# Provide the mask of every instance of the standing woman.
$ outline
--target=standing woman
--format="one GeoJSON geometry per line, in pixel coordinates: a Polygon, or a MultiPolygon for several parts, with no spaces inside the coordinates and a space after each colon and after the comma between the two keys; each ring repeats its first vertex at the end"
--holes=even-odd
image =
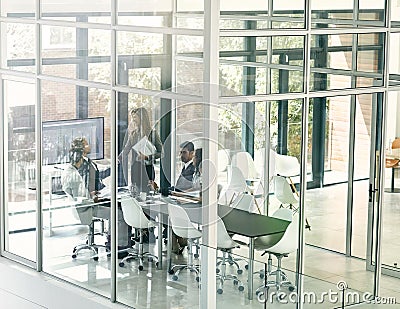
{"type": "Polygon", "coordinates": [[[156,159],[160,158],[162,150],[162,144],[158,134],[151,126],[149,115],[147,111],[144,107],[140,107],[131,110],[130,114],[131,118],[124,140],[124,146],[119,158],[122,163],[124,176],[126,183],[128,183],[128,157],[129,153],[132,153],[131,166],[131,184],[137,186],[140,191],[147,192],[150,185],[154,183],[155,177],[154,163],[156,159]],[[144,136],[155,146],[156,150],[154,154],[150,155],[146,155],[140,152],[139,153],[132,149],[136,143],[140,141],[144,136]]]}

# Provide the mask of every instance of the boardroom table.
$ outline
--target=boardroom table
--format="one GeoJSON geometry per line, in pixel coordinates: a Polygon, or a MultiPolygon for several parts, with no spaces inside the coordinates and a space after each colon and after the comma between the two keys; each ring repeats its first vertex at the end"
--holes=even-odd
{"type": "MultiPolygon", "coordinates": [[[[253,299],[253,280],[254,258],[254,241],[257,237],[276,234],[283,234],[290,222],[285,220],[249,212],[239,209],[222,205],[218,205],[218,215],[223,221],[228,232],[243,236],[248,237],[249,241],[248,272],[248,299],[253,299]]],[[[164,198],[156,201],[148,201],[141,203],[143,210],[148,213],[151,217],[158,217],[158,221],[160,232],[163,224],[168,224],[168,239],[171,239],[172,229],[168,221],[168,203],[178,204],[185,209],[191,221],[202,226],[202,205],[198,202],[194,202],[180,203],[171,198],[164,198]]],[[[171,258],[171,243],[169,240],[167,252],[167,270],[169,271],[172,265],[171,258]]],[[[160,240],[158,243],[159,267],[162,268],[162,243],[160,240]]]]}

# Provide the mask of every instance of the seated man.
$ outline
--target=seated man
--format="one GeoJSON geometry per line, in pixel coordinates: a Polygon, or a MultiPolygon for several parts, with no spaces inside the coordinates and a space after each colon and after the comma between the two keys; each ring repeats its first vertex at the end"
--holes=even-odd
{"type": "Polygon", "coordinates": [[[185,191],[192,188],[193,183],[192,182],[195,171],[195,167],[193,163],[194,151],[194,144],[188,141],[184,141],[180,146],[180,154],[181,160],[184,164],[184,165],[176,183],[175,188],[176,191],[185,191]]]}
{"type": "MultiPolygon", "coordinates": [[[[78,171],[84,166],[84,151],[80,148],[71,148],[69,155],[70,159],[70,163],[63,172],[61,179],[63,190],[69,197],[75,200],[79,198],[93,200],[93,203],[100,203],[96,205],[93,211],[94,217],[102,218],[108,220],[108,243],[110,243],[111,236],[110,203],[109,201],[99,200],[95,191],[90,192],[84,180],[78,171]]],[[[121,207],[118,207],[118,246],[119,250],[129,248],[130,246],[129,241],[130,235],[129,231],[130,229],[124,220],[121,207]]],[[[87,211],[87,207],[78,207],[77,209],[78,213],[87,211]]],[[[119,258],[121,258],[128,253],[127,252],[119,252],[119,258]]],[[[91,207],[94,205],[88,206],[91,207]]]]}
{"type": "Polygon", "coordinates": [[[104,170],[100,171],[96,163],[87,156],[91,153],[91,148],[85,137],[79,137],[72,140],[71,148],[77,148],[82,149],[83,153],[83,157],[84,161],[80,168],[78,170],[90,192],[96,191],[97,192],[104,188],[105,186],[102,181],[104,179],[111,175],[111,167],[104,170]]]}

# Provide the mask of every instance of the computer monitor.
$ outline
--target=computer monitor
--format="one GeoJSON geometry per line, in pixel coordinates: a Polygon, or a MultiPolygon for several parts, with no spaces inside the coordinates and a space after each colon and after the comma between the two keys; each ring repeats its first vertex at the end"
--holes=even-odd
{"type": "Polygon", "coordinates": [[[43,165],[69,163],[69,152],[72,140],[78,137],[85,137],[91,147],[91,152],[88,156],[92,159],[104,159],[104,117],[98,117],[96,118],[74,119],[51,121],[43,122],[42,131],[42,151],[43,165]]]}

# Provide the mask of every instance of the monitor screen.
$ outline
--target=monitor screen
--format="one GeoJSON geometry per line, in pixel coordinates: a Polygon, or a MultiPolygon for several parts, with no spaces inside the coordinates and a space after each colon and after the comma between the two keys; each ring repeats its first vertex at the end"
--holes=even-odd
{"type": "Polygon", "coordinates": [[[69,120],[63,120],[43,122],[42,133],[43,147],[42,149],[43,165],[67,163],[69,162],[69,155],[68,155],[72,140],[78,137],[85,137],[87,140],[91,148],[91,152],[88,156],[92,159],[104,159],[104,117],[98,117],[96,118],[77,119],[69,120]]]}

